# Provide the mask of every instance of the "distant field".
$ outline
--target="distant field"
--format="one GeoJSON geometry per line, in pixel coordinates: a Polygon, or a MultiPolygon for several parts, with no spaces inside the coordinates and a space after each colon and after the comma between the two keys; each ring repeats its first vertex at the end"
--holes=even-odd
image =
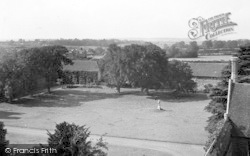
{"type": "Polygon", "coordinates": [[[232,56],[230,55],[219,55],[217,56],[200,56],[197,58],[170,58],[170,60],[174,60],[187,61],[230,61],[230,60],[232,56]]]}
{"type": "Polygon", "coordinates": [[[204,77],[202,78],[206,77],[206,78],[210,77],[215,78],[219,78],[221,77],[221,73],[224,68],[229,64],[227,63],[211,63],[203,62],[205,63],[201,62],[188,62],[188,63],[190,66],[193,72],[193,75],[196,77],[201,77],[199,78],[204,77]]]}

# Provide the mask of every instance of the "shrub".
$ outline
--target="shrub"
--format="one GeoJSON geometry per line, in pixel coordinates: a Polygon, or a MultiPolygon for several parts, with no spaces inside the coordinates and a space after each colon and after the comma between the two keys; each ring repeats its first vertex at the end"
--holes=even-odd
{"type": "Polygon", "coordinates": [[[70,124],[66,122],[61,123],[56,125],[56,129],[54,135],[49,132],[48,133],[49,137],[48,140],[48,144],[50,148],[58,149],[57,150],[57,154],[55,155],[62,156],[60,155],[67,156],[86,156],[105,156],[108,154],[103,151],[103,149],[108,149],[106,145],[108,144],[104,142],[103,143],[102,137],[99,139],[97,143],[93,146],[91,141],[88,141],[88,140],[90,133],[87,127],[86,129],[85,126],[78,126],[74,124],[70,124]]]}
{"type": "Polygon", "coordinates": [[[5,148],[8,146],[9,142],[10,141],[7,141],[5,137],[6,137],[7,130],[5,129],[4,128],[4,123],[2,122],[0,122],[0,155],[3,156],[7,156],[7,154],[5,152],[5,148]]]}
{"type": "Polygon", "coordinates": [[[213,85],[211,84],[206,84],[205,86],[204,84],[204,88],[203,92],[205,93],[209,93],[213,87],[213,85]]]}

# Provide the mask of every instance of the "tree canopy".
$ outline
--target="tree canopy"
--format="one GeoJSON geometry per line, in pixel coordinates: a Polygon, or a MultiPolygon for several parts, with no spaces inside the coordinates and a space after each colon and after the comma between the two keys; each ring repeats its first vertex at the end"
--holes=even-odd
{"type": "Polygon", "coordinates": [[[116,87],[118,92],[120,92],[120,89],[123,84],[128,83],[135,87],[140,87],[142,91],[148,92],[149,89],[172,88],[176,89],[177,92],[187,92],[191,90],[195,87],[195,83],[191,80],[192,76],[192,71],[188,65],[177,61],[169,66],[168,58],[165,52],[159,47],[155,45],[150,43],[145,45],[135,45],[137,44],[128,45],[124,47],[120,47],[116,45],[112,45],[108,48],[108,52],[104,60],[103,67],[107,82],[116,87]],[[175,76],[178,76],[183,78],[174,79],[175,76]]]}
{"type": "Polygon", "coordinates": [[[180,41],[182,42],[178,42],[172,45],[171,46],[171,47],[167,49],[167,53],[168,57],[181,58],[195,58],[199,55],[198,54],[199,47],[196,41],[193,41],[189,43],[189,46],[187,43],[186,45],[184,41],[180,41]]]}
{"type": "Polygon", "coordinates": [[[0,70],[1,74],[0,77],[1,91],[7,85],[12,88],[13,92],[13,97],[19,97],[26,94],[30,93],[35,90],[36,90],[39,82],[38,81],[39,78],[45,78],[48,90],[50,93],[50,88],[52,84],[58,77],[60,73],[62,73],[63,64],[68,64],[73,62],[64,55],[68,52],[66,48],[62,46],[47,46],[45,47],[25,49],[19,52],[9,53],[4,56],[0,62],[0,70]]]}

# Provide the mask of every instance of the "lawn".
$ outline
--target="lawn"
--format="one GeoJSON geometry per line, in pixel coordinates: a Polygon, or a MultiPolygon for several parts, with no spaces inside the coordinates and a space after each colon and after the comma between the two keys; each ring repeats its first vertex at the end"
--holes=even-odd
{"type": "Polygon", "coordinates": [[[210,114],[204,111],[204,107],[210,102],[205,94],[196,94],[189,97],[176,98],[166,94],[154,92],[153,96],[148,96],[143,94],[137,89],[122,89],[121,95],[117,94],[114,89],[106,88],[101,89],[89,88],[81,88],[67,89],[57,88],[51,95],[43,93],[32,97],[26,97],[12,104],[0,103],[0,121],[4,121],[5,125],[12,126],[52,130],[55,128],[55,124],[64,121],[73,122],[79,125],[85,125],[90,128],[92,134],[100,135],[105,134],[109,136],[150,140],[204,145],[207,138],[207,134],[204,129],[207,119],[210,114]],[[157,110],[157,103],[153,97],[157,96],[161,99],[162,111],[157,110]]]}

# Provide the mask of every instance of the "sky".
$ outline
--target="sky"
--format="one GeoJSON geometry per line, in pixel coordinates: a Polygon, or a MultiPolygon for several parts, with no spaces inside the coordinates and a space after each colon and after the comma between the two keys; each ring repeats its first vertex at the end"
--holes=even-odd
{"type": "Polygon", "coordinates": [[[88,38],[92,39],[129,38],[188,38],[187,34],[190,29],[187,22],[192,18],[202,17],[206,19],[224,13],[231,12],[230,20],[238,24],[235,28],[235,33],[225,36],[225,38],[234,39],[250,39],[250,0],[0,0],[0,40],[21,39],[40,39],[73,38],[84,39],[88,38]]]}

